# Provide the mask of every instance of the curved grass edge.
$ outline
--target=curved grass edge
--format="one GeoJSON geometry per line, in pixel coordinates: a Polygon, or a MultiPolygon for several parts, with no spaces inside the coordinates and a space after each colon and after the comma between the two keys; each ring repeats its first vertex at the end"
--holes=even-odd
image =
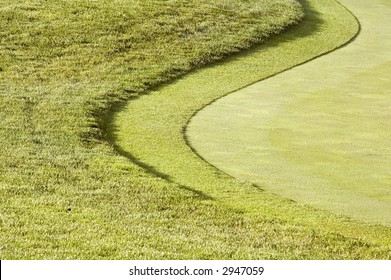
{"type": "Polygon", "coordinates": [[[319,54],[309,59],[299,63],[291,66],[280,71],[252,82],[237,89],[228,92],[212,100],[208,103],[194,112],[183,127],[183,136],[184,140],[189,147],[193,152],[195,154],[204,161],[208,164],[212,166],[228,176],[234,178],[232,175],[228,174],[211,163],[202,156],[192,144],[188,136],[188,128],[190,123],[195,116],[206,107],[211,105],[217,101],[221,99],[242,89],[252,85],[290,70],[299,66],[309,63],[314,60],[329,54],[337,50],[342,48],[355,41],[361,32],[361,25],[359,19],[344,5],[338,0],[333,0],[341,6],[355,19],[358,26],[356,33],[349,39],[343,44],[339,45],[334,48],[327,51],[319,54]]]}
{"type": "Polygon", "coordinates": [[[358,15],[364,27],[357,41],[346,48],[324,58],[238,92],[201,111],[188,128],[189,139],[194,142],[193,148],[213,164],[235,177],[265,185],[266,189],[277,194],[333,212],[347,215],[355,219],[391,227],[390,205],[387,201],[389,184],[378,178],[388,178],[389,162],[385,161],[372,167],[370,160],[361,154],[361,158],[355,158],[352,151],[357,152],[359,144],[362,149],[367,149],[383,158],[388,158],[386,126],[376,127],[378,123],[387,122],[386,110],[379,114],[384,106],[371,106],[370,95],[378,93],[385,93],[382,104],[389,104],[389,99],[385,98],[390,89],[385,83],[382,88],[376,80],[387,80],[387,69],[370,74],[370,70],[388,63],[387,46],[384,42],[387,31],[381,29],[387,20],[390,10],[386,3],[382,9],[382,1],[375,1],[372,6],[366,7],[353,1],[345,0],[346,4],[358,15]],[[347,114],[337,122],[345,125],[343,131],[335,123],[330,125],[322,116],[316,126],[324,133],[316,141],[309,137],[317,119],[315,114],[323,114],[331,104],[347,104],[329,115],[328,120],[346,111],[360,109],[361,120],[356,127],[347,114]],[[348,134],[351,148],[344,154],[331,144],[342,140],[336,135],[331,136],[324,132],[332,130],[348,134]],[[311,106],[315,113],[312,119],[302,112],[298,106],[295,111],[293,105],[316,97],[320,97],[318,103],[311,106]],[[361,142],[360,130],[375,137],[379,137],[378,141],[368,142],[365,147],[361,142]],[[330,157],[336,151],[340,152],[341,157],[351,159],[350,163],[345,162],[341,163],[337,157],[330,157]],[[301,146],[285,146],[285,151],[279,143],[298,143],[296,137],[301,138],[301,146]],[[317,160],[311,159],[311,154],[315,145],[320,146],[317,160]],[[371,115],[386,115],[368,126],[371,115]],[[364,107],[358,107],[359,100],[369,94],[364,107]],[[232,108],[234,117],[220,118],[228,113],[227,108],[232,108]],[[353,169],[355,162],[364,166],[357,170],[353,169]],[[220,129],[224,122],[230,130],[220,129]],[[338,99],[330,99],[334,92],[338,99]],[[320,154],[329,157],[327,162],[320,154]],[[249,150],[254,150],[254,155],[249,154],[249,150]],[[310,169],[318,165],[318,169],[310,169]],[[319,176],[323,172],[328,175],[319,176]],[[221,151],[228,151],[227,155],[221,151]],[[301,114],[301,119],[296,116],[301,114]]]}
{"type": "MultiPolygon", "coordinates": [[[[209,103],[252,83],[245,83],[240,87],[221,93],[198,106],[190,105],[184,109],[180,105],[185,105],[183,99],[179,105],[176,101],[186,97],[179,91],[187,80],[200,74],[203,70],[199,70],[177,81],[154,90],[149,94],[131,101],[114,116],[112,121],[113,127],[110,134],[116,146],[121,149],[120,154],[126,152],[127,157],[157,175],[182,187],[193,189],[206,197],[217,200],[223,206],[243,211],[255,219],[281,219],[293,225],[298,224],[316,228],[324,233],[342,235],[348,238],[363,240],[378,245],[387,251],[391,240],[389,229],[381,226],[362,225],[345,217],[341,217],[294,203],[271,194],[265,193],[255,186],[241,183],[217,170],[204,161],[189,148],[185,132],[189,119],[209,103]],[[270,199],[264,203],[269,204],[268,213],[259,213],[259,200],[270,199]],[[193,157],[199,159],[195,166],[189,168],[188,161],[197,160],[193,157]],[[174,124],[175,130],[170,136],[168,123],[174,124]],[[282,215],[278,213],[281,209],[290,210],[289,214],[282,215]],[[243,199],[247,204],[235,202],[237,198],[243,199]],[[204,172],[210,174],[210,178],[202,177],[204,172]],[[171,119],[180,114],[180,121],[171,119]],[[324,219],[325,223],[318,224],[319,218],[324,219]],[[261,198],[253,198],[254,194],[261,195],[261,198]],[[166,146],[162,148],[160,141],[165,142],[166,146]],[[177,99],[171,98],[173,94],[177,94],[177,99]],[[212,185],[217,183],[221,185],[216,188],[212,185]],[[188,112],[178,111],[180,107],[188,112]],[[150,154],[146,155],[145,145],[150,154]],[[177,140],[181,148],[177,149],[177,140]],[[168,115],[161,115],[167,110],[168,115]],[[198,169],[195,173],[189,171],[198,169]],[[189,156],[189,151],[194,157],[189,156]]],[[[356,19],[355,31],[345,38],[344,42],[326,51],[326,54],[354,40],[360,29],[356,19]]],[[[227,59],[227,63],[216,63],[210,69],[229,64],[233,61],[242,59],[246,56],[254,55],[257,50],[247,51],[245,55],[237,56],[227,59]]],[[[291,68],[325,54],[323,52],[287,68],[291,68]]],[[[255,82],[287,70],[285,68],[252,81],[255,82]]],[[[344,10],[349,11],[339,3],[344,10]]]]}

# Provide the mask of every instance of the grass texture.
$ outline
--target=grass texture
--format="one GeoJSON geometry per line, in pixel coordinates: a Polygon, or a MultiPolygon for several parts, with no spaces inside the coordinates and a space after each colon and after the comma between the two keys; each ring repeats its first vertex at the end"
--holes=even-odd
{"type": "MultiPolygon", "coordinates": [[[[380,227],[362,227],[320,212],[298,206],[294,203],[257,191],[257,195],[264,195],[264,211],[257,216],[248,214],[239,207],[233,207],[193,187],[170,182],[160,173],[130,154],[107,142],[107,137],[115,136],[115,131],[106,137],[102,131],[106,122],[106,112],[117,104],[144,94],[148,88],[186,73],[192,69],[248,47],[300,20],[303,12],[296,2],[288,0],[214,1],[120,1],[77,1],[1,0],[0,5],[0,144],[0,259],[231,259],[264,258],[274,259],[339,258],[389,258],[388,228],[380,227]],[[340,234],[334,228],[328,229],[311,226],[311,221],[319,225],[318,218],[331,225],[349,223],[340,234]]],[[[140,114],[136,122],[143,120],[144,115],[140,114]]],[[[231,186],[239,186],[234,179],[231,186]]],[[[179,109],[184,103],[176,103],[179,109]]]]}
{"type": "MultiPolygon", "coordinates": [[[[268,42],[241,55],[233,57],[211,67],[202,69],[129,102],[115,114],[113,121],[114,127],[110,134],[120,153],[137,162],[156,175],[177,184],[180,188],[192,190],[195,194],[206,201],[213,201],[225,208],[240,212],[250,220],[252,225],[260,224],[278,232],[273,239],[265,238],[265,243],[281,240],[280,226],[288,226],[284,243],[292,245],[293,251],[275,254],[261,248],[257,257],[262,258],[390,258],[391,231],[389,227],[371,225],[342,216],[338,216],[278,197],[263,190],[262,186],[238,181],[206,163],[187,145],[187,139],[184,135],[188,121],[195,113],[213,100],[261,79],[277,73],[339,47],[353,38],[359,30],[359,25],[353,15],[336,1],[301,1],[307,14],[302,23],[268,42]],[[309,237],[309,231],[317,236],[308,243],[301,238],[309,237]],[[360,245],[352,242],[364,242],[360,245]],[[296,232],[290,232],[294,227],[296,232]]],[[[229,109],[225,116],[219,115],[220,119],[230,118],[232,113],[229,109]]],[[[209,138],[200,138],[207,146],[209,138]]]]}
{"type": "Polygon", "coordinates": [[[370,222],[391,226],[391,146],[391,116],[389,109],[391,102],[390,82],[391,48],[385,41],[390,41],[391,29],[386,25],[391,15],[391,5],[380,1],[373,1],[370,5],[343,0],[359,19],[362,27],[360,34],[355,41],[344,48],[312,62],[246,88],[216,102],[199,113],[191,122],[188,134],[194,148],[207,160],[233,176],[256,183],[273,192],[310,205],[370,222]]]}
{"type": "MultiPolygon", "coordinates": [[[[147,88],[182,74],[194,68],[245,48],[299,21],[303,12],[297,2],[260,0],[242,1],[157,1],[105,0],[95,1],[79,0],[75,1],[1,0],[0,5],[0,251],[0,259],[168,259],[256,257],[260,255],[258,246],[259,230],[274,235],[234,210],[222,207],[216,202],[203,200],[194,192],[163,180],[118,154],[103,136],[100,126],[106,112],[116,103],[144,93],[147,88]],[[245,237],[248,226],[252,227],[252,238],[245,237]]],[[[264,254],[288,250],[271,250],[264,254]]]]}

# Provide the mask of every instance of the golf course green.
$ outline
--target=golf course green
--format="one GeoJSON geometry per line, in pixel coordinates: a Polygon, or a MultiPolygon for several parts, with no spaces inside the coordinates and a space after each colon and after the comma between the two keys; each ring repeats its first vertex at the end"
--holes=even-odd
{"type": "Polygon", "coordinates": [[[193,148],[206,160],[225,172],[237,178],[250,181],[273,193],[320,208],[371,222],[391,225],[391,77],[391,27],[389,23],[391,16],[391,2],[382,0],[368,2],[348,0],[342,0],[344,4],[357,16],[361,24],[361,32],[354,42],[343,48],[310,62],[245,88],[215,102],[198,113],[190,123],[187,135],[193,148]]]}
{"type": "MultiPolygon", "coordinates": [[[[306,128],[304,121],[295,122],[289,114],[295,107],[279,116],[279,108],[286,104],[296,104],[290,99],[301,101],[295,92],[286,97],[282,94],[262,99],[265,107],[261,108],[256,105],[247,108],[234,104],[232,110],[215,108],[216,101],[212,106],[204,107],[221,97],[221,101],[232,96],[236,96],[238,90],[265,79],[304,63],[329,53],[354,40],[359,32],[360,26],[355,16],[339,2],[332,0],[320,1],[306,0],[300,2],[303,6],[306,15],[301,23],[258,46],[205,68],[200,69],[170,83],[156,88],[147,94],[131,100],[117,110],[108,126],[107,134],[117,151],[153,174],[175,184],[182,189],[190,190],[201,199],[217,202],[221,207],[232,209],[249,217],[253,222],[266,220],[301,227],[324,234],[328,240],[342,237],[354,240],[363,240],[389,248],[391,241],[390,229],[382,219],[382,226],[355,219],[347,213],[319,210],[324,208],[275,191],[266,184],[277,184],[279,189],[289,188],[284,182],[295,182],[312,193],[315,185],[308,187],[309,180],[314,180],[312,175],[301,171],[297,179],[298,171],[290,166],[284,166],[284,174],[279,174],[281,161],[291,164],[282,154],[265,155],[261,163],[268,166],[262,176],[259,170],[259,164],[254,156],[258,153],[261,158],[264,153],[262,143],[271,144],[280,149],[290,145],[293,139],[280,139],[283,129],[270,130],[274,133],[263,132],[262,138],[257,134],[266,129],[254,123],[245,125],[251,130],[244,136],[255,141],[252,147],[234,137],[244,134],[244,127],[236,131],[233,126],[242,124],[233,121],[239,115],[256,114],[261,111],[275,122],[269,123],[267,128],[292,124],[306,128]],[[228,164],[242,174],[247,174],[249,169],[254,168],[253,174],[267,180],[255,180],[249,177],[242,177],[226,169],[228,164]],[[227,145],[237,145],[234,150],[243,150],[243,154],[237,157],[231,153],[227,145]],[[212,119],[202,117],[209,111],[216,116],[212,119]],[[235,159],[244,160],[239,164],[235,159]],[[223,153],[225,157],[218,158],[223,153]],[[221,153],[214,153],[215,149],[221,153]]],[[[309,103],[298,116],[309,114],[304,109],[319,112],[326,105],[318,98],[315,104],[309,103]]],[[[293,83],[305,84],[309,78],[304,76],[298,77],[294,75],[293,83]]],[[[339,75],[336,63],[333,69],[331,80],[339,75]]],[[[314,81],[315,86],[321,88],[323,82],[327,85],[327,80],[314,81]]],[[[339,71],[348,72],[345,64],[341,61],[339,71]]],[[[341,107],[348,110],[347,104],[341,103],[341,107]]],[[[346,6],[355,4],[343,1],[346,6]]],[[[324,71],[317,68],[314,73],[324,71]]],[[[307,140],[315,141],[314,136],[307,140]]],[[[313,118],[310,123],[317,122],[313,118]]],[[[294,152],[301,155],[300,151],[294,152]]]]}
{"type": "Polygon", "coordinates": [[[1,0],[0,8],[0,259],[46,260],[57,259],[115,260],[190,259],[255,259],[339,259],[382,260],[391,259],[391,227],[387,219],[387,205],[391,201],[385,187],[390,184],[389,133],[389,78],[382,73],[389,72],[389,4],[382,0],[365,1],[309,0],[76,0],[1,0]],[[236,98],[230,107],[218,105],[236,98]]]}

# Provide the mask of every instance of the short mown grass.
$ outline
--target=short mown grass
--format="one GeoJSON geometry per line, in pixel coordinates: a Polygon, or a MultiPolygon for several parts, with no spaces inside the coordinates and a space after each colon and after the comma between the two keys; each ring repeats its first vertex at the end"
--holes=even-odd
{"type": "MultiPolygon", "coordinates": [[[[391,103],[391,81],[388,77],[391,67],[390,45],[385,43],[385,34],[391,34],[391,27],[388,33],[385,26],[391,15],[391,1],[387,4],[379,0],[373,0],[371,6],[349,0],[341,0],[358,18],[362,27],[358,37],[343,48],[310,62],[242,89],[219,100],[201,110],[191,121],[187,134],[197,152],[214,165],[235,177],[256,183],[266,190],[332,212],[347,215],[356,219],[391,226],[391,156],[391,116],[389,108],[391,103]]],[[[279,50],[280,58],[291,51],[306,48],[306,55],[311,54],[310,45],[319,50],[319,44],[309,43],[312,37],[324,47],[329,42],[337,42],[342,31],[355,31],[354,19],[351,15],[353,24],[342,23],[343,28],[328,28],[336,40],[327,40],[327,22],[322,23],[323,32],[307,36],[296,42],[288,41],[272,49],[279,50]]],[[[286,63],[295,56],[291,55],[282,62],[286,63]]],[[[277,38],[282,39],[290,31],[277,38]]],[[[333,20],[332,25],[337,24],[337,20],[333,20]]],[[[264,62],[259,68],[268,64],[264,62]]],[[[297,29],[304,28],[300,24],[297,29]]]]}

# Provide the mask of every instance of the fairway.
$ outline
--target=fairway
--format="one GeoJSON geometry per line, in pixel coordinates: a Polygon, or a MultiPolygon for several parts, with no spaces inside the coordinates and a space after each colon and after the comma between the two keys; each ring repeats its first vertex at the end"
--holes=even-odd
{"type": "Polygon", "coordinates": [[[188,134],[192,147],[205,159],[223,171],[235,177],[253,182],[274,193],[323,209],[371,222],[391,225],[391,78],[391,27],[389,23],[391,16],[391,2],[383,0],[369,2],[342,0],[344,4],[357,16],[361,24],[361,32],[354,42],[343,48],[320,58],[238,91],[208,106],[193,118],[188,129],[188,134]]]}

